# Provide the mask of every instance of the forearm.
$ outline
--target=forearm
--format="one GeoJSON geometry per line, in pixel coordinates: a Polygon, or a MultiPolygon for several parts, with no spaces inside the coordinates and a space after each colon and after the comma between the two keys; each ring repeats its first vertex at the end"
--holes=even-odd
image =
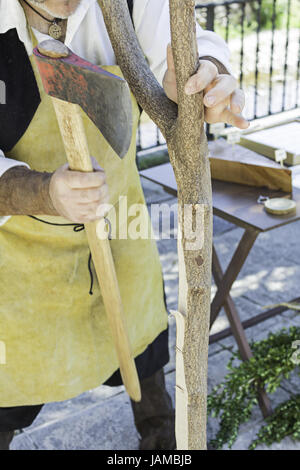
{"type": "Polygon", "coordinates": [[[0,216],[19,215],[32,215],[36,214],[53,215],[59,215],[53,206],[49,192],[49,186],[52,173],[43,173],[34,171],[22,166],[19,166],[8,169],[0,178],[0,216]]]}

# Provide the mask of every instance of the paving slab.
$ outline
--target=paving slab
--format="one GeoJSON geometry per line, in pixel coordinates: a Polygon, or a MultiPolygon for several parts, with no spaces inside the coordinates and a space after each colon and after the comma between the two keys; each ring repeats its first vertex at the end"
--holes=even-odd
{"type": "Polygon", "coordinates": [[[138,435],[135,429],[129,400],[125,394],[115,396],[109,400],[90,407],[65,419],[61,419],[50,424],[39,427],[31,431],[24,431],[32,441],[35,449],[44,450],[117,450],[138,449],[138,435]]]}
{"type": "Polygon", "coordinates": [[[212,356],[209,356],[208,361],[208,382],[207,387],[209,395],[211,393],[214,387],[223,381],[225,377],[229,372],[227,365],[231,356],[231,352],[227,350],[221,350],[212,356]]]}
{"type": "MultiPolygon", "coordinates": [[[[255,243],[236,281],[233,285],[231,293],[234,298],[244,294],[255,302],[263,306],[270,303],[277,303],[283,301],[287,301],[299,296],[300,272],[299,258],[300,254],[299,235],[300,225],[298,221],[294,223],[277,229],[270,232],[260,234],[255,243]]],[[[219,236],[214,241],[223,269],[225,270],[238,243],[243,233],[243,229],[235,229],[219,236]]]]}
{"type": "Polygon", "coordinates": [[[288,392],[288,393],[293,394],[295,395],[300,394],[300,369],[298,366],[297,368],[293,370],[289,378],[290,379],[284,379],[281,383],[282,388],[288,392]]]}
{"type": "MultiPolygon", "coordinates": [[[[126,393],[124,392],[106,400],[82,409],[67,417],[50,423],[45,423],[32,429],[27,428],[26,430],[14,438],[11,448],[14,450],[56,450],[138,450],[139,436],[134,424],[132,412],[129,399],[126,393]]],[[[174,406],[175,394],[175,374],[166,374],[166,384],[174,406]]]]}
{"type": "MultiPolygon", "coordinates": [[[[278,316],[274,317],[256,325],[246,329],[245,334],[248,342],[255,341],[259,341],[267,338],[269,333],[278,331],[282,328],[287,326],[286,318],[282,319],[279,314],[278,316]]],[[[233,337],[231,336],[220,340],[220,343],[224,348],[237,349],[237,345],[233,337]]]]}
{"type": "Polygon", "coordinates": [[[116,387],[110,387],[103,385],[83,393],[69,400],[58,402],[46,403],[37,417],[30,427],[26,428],[26,430],[30,431],[46,424],[60,420],[63,420],[93,405],[101,403],[110,398],[123,392],[124,390],[124,386],[116,387]]]}
{"type": "Polygon", "coordinates": [[[12,441],[10,445],[10,450],[37,450],[36,446],[31,437],[26,434],[28,433],[22,432],[16,435],[12,441]]]}

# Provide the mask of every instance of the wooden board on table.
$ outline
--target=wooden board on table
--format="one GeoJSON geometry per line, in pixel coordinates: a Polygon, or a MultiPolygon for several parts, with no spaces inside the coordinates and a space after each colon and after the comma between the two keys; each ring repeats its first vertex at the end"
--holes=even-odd
{"type": "Polygon", "coordinates": [[[211,171],[212,179],[228,182],[243,184],[248,186],[263,187],[274,190],[280,190],[286,192],[292,192],[292,173],[289,169],[282,167],[279,163],[273,162],[269,159],[240,145],[232,145],[223,139],[219,139],[209,143],[211,171]]]}
{"type": "Polygon", "coordinates": [[[242,136],[240,144],[269,158],[275,160],[275,150],[284,149],[287,153],[287,158],[284,163],[287,165],[291,166],[300,164],[300,120],[296,120],[292,122],[261,130],[242,136]]]}
{"type": "MultiPolygon", "coordinates": [[[[247,228],[251,227],[260,231],[266,231],[300,220],[300,189],[293,187],[292,195],[284,192],[276,190],[265,189],[214,180],[212,182],[214,214],[241,227],[247,228]],[[261,195],[269,198],[280,197],[292,198],[296,203],[296,212],[291,214],[283,215],[273,215],[266,212],[263,204],[259,204],[258,200],[261,195]]],[[[169,162],[146,170],[140,171],[141,176],[155,183],[160,185],[168,192],[176,196],[177,194],[177,185],[172,166],[169,162]]]]}

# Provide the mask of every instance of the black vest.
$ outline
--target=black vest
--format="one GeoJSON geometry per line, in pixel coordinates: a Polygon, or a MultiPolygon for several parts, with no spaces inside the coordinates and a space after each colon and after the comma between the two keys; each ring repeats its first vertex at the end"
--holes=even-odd
{"type": "MultiPolygon", "coordinates": [[[[6,152],[10,151],[17,143],[21,138],[29,126],[40,103],[40,97],[38,88],[28,55],[24,45],[19,39],[16,29],[11,29],[4,34],[0,34],[0,80],[4,81],[6,90],[6,104],[0,104],[0,149],[6,152]]],[[[132,19],[133,4],[133,0],[127,0],[132,19]]]]}

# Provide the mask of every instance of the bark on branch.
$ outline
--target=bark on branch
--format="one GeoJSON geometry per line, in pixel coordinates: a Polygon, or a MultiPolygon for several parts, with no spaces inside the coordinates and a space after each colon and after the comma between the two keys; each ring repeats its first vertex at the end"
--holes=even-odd
{"type": "Polygon", "coordinates": [[[184,93],[184,87],[188,79],[198,69],[198,55],[195,26],[195,0],[170,0],[171,34],[177,81],[179,114],[177,124],[175,146],[170,142],[169,149],[170,159],[174,169],[178,188],[179,232],[181,236],[178,240],[179,270],[179,299],[177,319],[176,411],[176,432],[178,449],[206,449],[207,356],[208,352],[211,278],[212,218],[212,201],[210,171],[207,144],[203,124],[204,116],[202,95],[188,96],[184,93]],[[196,233],[196,244],[191,248],[191,233],[194,229],[196,233]]]}
{"type": "Polygon", "coordinates": [[[110,37],[117,61],[125,78],[134,94],[138,102],[153,121],[157,124],[165,138],[166,138],[177,118],[177,105],[169,99],[151,71],[145,59],[144,54],[140,46],[133,27],[126,0],[120,0],[116,1],[108,0],[100,0],[100,2],[106,26],[110,37]]]}

